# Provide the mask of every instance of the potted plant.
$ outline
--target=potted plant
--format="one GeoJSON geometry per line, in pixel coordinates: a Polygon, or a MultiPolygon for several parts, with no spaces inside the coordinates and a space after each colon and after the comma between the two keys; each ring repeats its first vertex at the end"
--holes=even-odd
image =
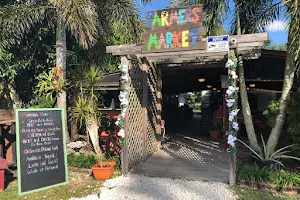
{"type": "Polygon", "coordinates": [[[116,162],[103,162],[103,154],[100,147],[99,140],[99,128],[101,121],[101,114],[98,110],[97,106],[98,104],[98,100],[99,96],[95,90],[96,84],[100,82],[102,78],[102,73],[99,69],[95,67],[91,67],[89,71],[85,74],[84,79],[79,81],[76,85],[80,85],[80,92],[76,101],[75,106],[71,108],[71,117],[77,121],[79,121],[81,126],[85,123],[87,133],[91,141],[95,152],[99,161],[92,167],[93,175],[97,181],[102,180],[108,180],[113,173],[116,162]]]}
{"type": "Polygon", "coordinates": [[[210,131],[210,137],[216,139],[220,138],[221,137],[223,133],[222,128],[222,123],[220,119],[221,118],[216,117],[218,118],[214,118],[211,122],[213,123],[211,123],[212,125],[210,131]]]}

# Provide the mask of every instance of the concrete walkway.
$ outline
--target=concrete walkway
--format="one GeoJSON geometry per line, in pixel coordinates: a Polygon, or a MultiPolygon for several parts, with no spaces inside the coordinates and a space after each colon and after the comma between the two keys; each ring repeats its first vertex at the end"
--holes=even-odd
{"type": "Polygon", "coordinates": [[[208,181],[229,183],[229,154],[224,149],[224,145],[217,142],[180,135],[176,135],[168,139],[161,149],[145,161],[133,168],[132,173],[142,175],[153,177],[159,177],[177,179],[183,179],[199,181],[208,181]]]}

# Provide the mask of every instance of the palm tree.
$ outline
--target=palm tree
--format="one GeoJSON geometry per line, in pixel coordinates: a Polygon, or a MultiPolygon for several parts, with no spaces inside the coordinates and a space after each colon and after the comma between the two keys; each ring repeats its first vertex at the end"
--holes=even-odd
{"type": "Polygon", "coordinates": [[[273,127],[267,143],[267,149],[270,153],[274,151],[273,145],[277,143],[282,130],[286,115],[288,100],[289,102],[289,98],[293,84],[295,72],[300,65],[300,40],[299,42],[300,34],[300,0],[283,0],[282,3],[286,11],[286,16],[288,20],[289,25],[288,34],[288,41],[285,68],[284,76],[282,93],[280,101],[279,112],[276,118],[276,122],[274,127],[273,127]]]}
{"type": "MultiPolygon", "coordinates": [[[[66,76],[66,27],[70,30],[72,34],[83,48],[87,48],[96,42],[97,34],[97,14],[95,11],[95,6],[91,0],[73,0],[69,1],[59,0],[51,0],[47,1],[37,1],[29,4],[9,5],[0,9],[0,26],[2,29],[0,36],[0,43],[3,50],[16,43],[29,32],[31,27],[47,18],[52,14],[50,20],[52,18],[56,18],[56,67],[61,69],[64,80],[66,76]]],[[[57,101],[58,107],[67,108],[66,101],[66,94],[65,90],[62,90],[57,101]]],[[[69,140],[69,135],[67,130],[66,133],[67,143],[69,140]]]]}
{"type": "MultiPolygon", "coordinates": [[[[68,29],[78,42],[82,48],[86,48],[90,47],[96,43],[97,39],[105,40],[112,29],[115,32],[119,31],[121,36],[131,39],[127,41],[132,41],[140,37],[141,27],[140,19],[135,5],[127,0],[95,0],[95,4],[92,0],[36,0],[28,2],[16,1],[11,0],[6,6],[0,8],[0,50],[4,51],[16,44],[29,33],[30,29],[36,24],[46,20],[51,24],[56,24],[56,67],[61,68],[63,78],[66,79],[66,29],[68,29]],[[98,13],[100,13],[101,20],[98,21],[98,13]]],[[[66,111],[67,104],[66,91],[62,90],[59,95],[57,101],[58,107],[63,107],[66,111]]],[[[103,49],[102,45],[102,40],[97,47],[102,46],[93,52],[99,52],[99,49],[103,49]]],[[[151,0],[144,0],[143,3],[149,3],[151,0]]],[[[69,142],[69,135],[67,131],[67,140],[69,142]]],[[[98,55],[94,57],[102,57],[98,55]]]]}

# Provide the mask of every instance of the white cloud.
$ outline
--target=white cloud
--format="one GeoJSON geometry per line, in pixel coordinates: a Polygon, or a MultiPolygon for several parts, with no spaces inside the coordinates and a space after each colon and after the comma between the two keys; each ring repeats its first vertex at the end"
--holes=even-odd
{"type": "Polygon", "coordinates": [[[287,29],[287,23],[283,21],[279,20],[276,20],[271,23],[265,26],[265,30],[269,32],[273,32],[286,31],[287,29]]]}

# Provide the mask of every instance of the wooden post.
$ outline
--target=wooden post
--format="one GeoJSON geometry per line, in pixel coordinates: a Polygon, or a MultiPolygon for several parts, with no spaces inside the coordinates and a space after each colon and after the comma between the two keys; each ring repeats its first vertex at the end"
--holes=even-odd
{"type": "MultiPolygon", "coordinates": [[[[231,186],[236,184],[236,156],[235,154],[229,153],[229,185],[231,186]]],[[[232,108],[237,108],[238,106],[238,97],[236,97],[235,100],[234,104],[232,108]]],[[[228,53],[228,57],[234,55],[234,51],[229,51],[228,53]]],[[[233,84],[234,87],[237,87],[237,79],[233,84]]],[[[232,128],[229,123],[229,125],[228,130],[231,131],[232,129],[232,128]]],[[[237,118],[236,116],[235,121],[237,118]]]]}
{"type": "Polygon", "coordinates": [[[157,119],[156,132],[160,137],[161,133],[161,123],[162,117],[161,119],[162,107],[162,72],[161,67],[158,66],[157,69],[157,93],[156,91],[157,102],[156,106],[157,112],[157,119]]]}
{"type": "Polygon", "coordinates": [[[148,122],[148,110],[147,112],[148,104],[148,85],[147,81],[148,77],[148,67],[147,60],[146,58],[142,58],[142,62],[143,78],[143,107],[142,105],[143,113],[143,133],[142,131],[143,137],[142,145],[143,151],[142,159],[145,161],[148,155],[148,150],[147,146],[148,134],[147,130],[148,122]]]}
{"type": "Polygon", "coordinates": [[[4,155],[3,154],[4,150],[3,152],[4,148],[4,147],[3,143],[5,142],[1,142],[4,140],[3,135],[3,128],[1,124],[0,126],[0,156],[2,159],[4,155]]]}
{"type": "Polygon", "coordinates": [[[16,125],[17,124],[13,123],[10,128],[11,134],[13,137],[14,141],[11,142],[12,152],[12,164],[15,164],[13,165],[17,164],[16,144],[16,125]]]}
{"type": "MultiPolygon", "coordinates": [[[[128,141],[127,143],[128,137],[128,114],[129,110],[127,109],[125,117],[124,125],[125,137],[124,136],[125,143],[123,148],[122,149],[121,157],[122,161],[122,174],[125,175],[128,173],[128,167],[129,169],[128,162],[128,141]]],[[[126,65],[128,66],[128,70],[130,70],[130,65],[129,67],[130,61],[126,58],[128,57],[122,56],[121,59],[121,63],[122,65],[126,65]]]]}

